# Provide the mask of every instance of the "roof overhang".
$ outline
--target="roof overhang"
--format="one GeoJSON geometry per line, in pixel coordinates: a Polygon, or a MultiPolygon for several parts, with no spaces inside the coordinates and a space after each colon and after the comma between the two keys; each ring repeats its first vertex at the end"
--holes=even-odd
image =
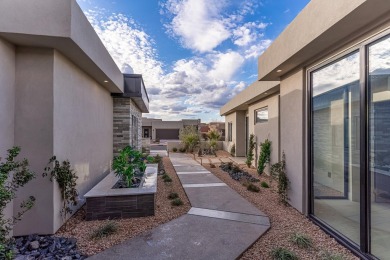
{"type": "Polygon", "coordinates": [[[258,59],[258,80],[279,80],[282,76],[312,60],[327,55],[336,49],[340,45],[345,44],[366,33],[375,25],[382,21],[389,20],[390,4],[390,0],[352,0],[348,1],[332,0],[311,0],[308,4],[302,11],[258,59]]]}
{"type": "Polygon", "coordinates": [[[15,45],[37,47],[52,48],[58,50],[65,56],[112,93],[123,93],[123,75],[119,69],[75,0],[35,0],[31,1],[21,0],[2,0],[0,3],[0,36],[15,45]]]}
{"type": "Polygon", "coordinates": [[[247,110],[250,105],[261,100],[266,98],[278,92],[279,92],[280,88],[279,81],[256,81],[249,86],[238,94],[227,103],[220,109],[220,115],[225,116],[234,112],[237,111],[247,110]]]}
{"type": "Polygon", "coordinates": [[[149,100],[145,87],[143,79],[141,74],[124,74],[124,93],[119,94],[117,93],[112,94],[112,96],[118,97],[122,97],[131,98],[136,104],[143,114],[144,113],[149,113],[149,100]]]}

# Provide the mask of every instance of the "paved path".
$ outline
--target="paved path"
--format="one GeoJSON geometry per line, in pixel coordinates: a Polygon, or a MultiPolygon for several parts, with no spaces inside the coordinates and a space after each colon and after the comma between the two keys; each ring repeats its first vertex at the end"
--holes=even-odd
{"type": "Polygon", "coordinates": [[[192,206],[187,214],[140,235],[90,258],[91,259],[207,259],[236,259],[262,235],[268,230],[270,226],[268,217],[211,173],[190,157],[184,154],[171,153],[170,158],[183,186],[192,206]]]}

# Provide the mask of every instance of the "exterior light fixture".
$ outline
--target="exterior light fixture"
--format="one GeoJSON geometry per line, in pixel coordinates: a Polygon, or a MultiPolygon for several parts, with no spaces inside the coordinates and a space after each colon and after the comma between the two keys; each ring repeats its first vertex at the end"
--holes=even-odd
{"type": "Polygon", "coordinates": [[[108,83],[108,81],[106,80],[104,80],[104,83],[108,83]]]}
{"type": "Polygon", "coordinates": [[[282,70],[280,69],[275,72],[279,73],[283,71],[282,70]]]}

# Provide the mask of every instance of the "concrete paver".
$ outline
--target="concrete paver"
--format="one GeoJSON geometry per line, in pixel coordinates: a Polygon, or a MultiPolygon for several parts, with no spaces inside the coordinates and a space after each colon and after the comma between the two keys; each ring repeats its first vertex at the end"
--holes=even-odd
{"type": "Polygon", "coordinates": [[[267,216],[229,187],[214,175],[210,173],[192,158],[185,154],[171,153],[170,158],[192,206],[187,214],[124,242],[90,258],[91,259],[139,259],[143,260],[156,259],[236,259],[262,235],[271,227],[267,216]]]}

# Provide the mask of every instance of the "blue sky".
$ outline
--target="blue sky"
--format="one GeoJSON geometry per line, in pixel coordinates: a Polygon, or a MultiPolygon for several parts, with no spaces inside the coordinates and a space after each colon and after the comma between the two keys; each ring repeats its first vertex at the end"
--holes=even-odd
{"type": "Polygon", "coordinates": [[[201,118],[203,122],[224,120],[219,115],[219,108],[257,78],[257,58],[273,41],[305,6],[310,0],[146,0],[142,1],[136,0],[129,1],[121,0],[110,1],[104,0],[78,0],[78,2],[122,72],[143,74],[145,83],[150,99],[150,113],[143,116],[174,120],[185,118],[201,118]]]}

